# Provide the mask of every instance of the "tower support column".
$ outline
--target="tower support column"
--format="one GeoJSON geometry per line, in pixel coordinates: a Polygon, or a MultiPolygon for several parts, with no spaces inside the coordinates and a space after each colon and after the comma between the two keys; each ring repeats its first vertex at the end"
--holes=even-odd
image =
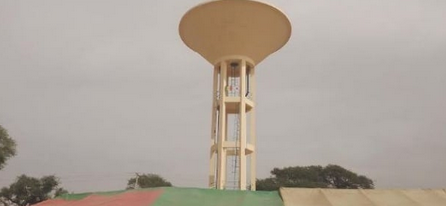
{"type": "MultiPolygon", "coordinates": [[[[250,189],[253,191],[257,190],[256,189],[256,158],[257,150],[251,154],[250,161],[250,184],[250,189]]],[[[256,115],[255,117],[256,111],[256,107],[251,108],[250,121],[250,130],[249,134],[250,138],[249,137],[250,143],[251,145],[256,146],[256,115]]],[[[251,80],[250,89],[251,99],[254,103],[255,102],[256,96],[256,82],[255,69],[250,70],[251,80]]]]}
{"type": "Polygon", "coordinates": [[[217,138],[219,134],[217,133],[218,121],[217,106],[218,108],[218,100],[217,98],[219,94],[218,91],[219,73],[220,71],[219,66],[214,66],[213,85],[212,106],[212,107],[211,138],[210,160],[209,171],[209,187],[212,188],[216,186],[216,173],[215,168],[217,159],[214,145],[217,143],[217,138]]]}
{"type": "Polygon", "coordinates": [[[218,128],[218,132],[217,151],[216,149],[218,159],[217,162],[217,171],[216,169],[217,177],[217,189],[225,189],[226,179],[226,150],[224,147],[224,143],[226,142],[227,122],[226,100],[226,96],[225,92],[227,84],[227,64],[224,60],[220,64],[220,77],[219,94],[218,99],[219,97],[219,103],[217,108],[219,116],[218,128]]]}
{"type": "Polygon", "coordinates": [[[246,60],[242,59],[240,67],[240,93],[239,118],[240,129],[239,132],[239,146],[240,144],[239,153],[239,189],[246,190],[246,172],[247,168],[246,159],[246,140],[247,142],[246,133],[246,94],[246,60]]]}

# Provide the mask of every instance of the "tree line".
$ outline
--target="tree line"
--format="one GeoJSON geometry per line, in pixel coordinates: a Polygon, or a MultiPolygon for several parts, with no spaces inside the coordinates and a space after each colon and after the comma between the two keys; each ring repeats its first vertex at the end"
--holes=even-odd
{"type": "Polygon", "coordinates": [[[324,167],[320,166],[300,166],[280,168],[274,168],[271,172],[271,177],[263,179],[258,179],[256,182],[256,189],[269,191],[272,190],[276,190],[282,187],[316,188],[327,188],[350,189],[374,189],[374,181],[363,175],[359,175],[338,165],[328,165],[324,167]]]}
{"type": "MultiPolygon", "coordinates": [[[[326,166],[299,166],[279,168],[274,168],[271,172],[271,176],[263,179],[257,179],[256,184],[257,190],[261,190],[268,191],[277,190],[281,187],[317,188],[368,189],[374,189],[374,183],[371,179],[363,175],[359,175],[349,170],[337,165],[328,165],[326,166]]],[[[45,176],[38,178],[25,175],[19,175],[13,183],[6,187],[1,188],[0,193],[0,206],[27,206],[68,193],[61,185],[60,179],[54,175],[45,176]]],[[[146,173],[148,174],[136,174],[135,177],[128,179],[126,189],[135,189],[155,187],[171,187],[172,183],[165,179],[161,176],[156,174],[146,173]]],[[[0,124],[0,170],[6,166],[6,161],[16,155],[16,143],[9,135],[7,131],[0,124]]]]}

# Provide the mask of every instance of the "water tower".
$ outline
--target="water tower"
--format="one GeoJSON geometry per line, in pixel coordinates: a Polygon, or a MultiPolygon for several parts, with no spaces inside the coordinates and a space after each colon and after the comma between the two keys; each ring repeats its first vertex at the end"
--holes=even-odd
{"type": "Polygon", "coordinates": [[[184,43],[190,48],[198,53],[214,66],[212,105],[212,118],[209,179],[209,188],[226,189],[255,190],[256,172],[256,144],[255,119],[256,73],[255,66],[268,56],[283,47],[291,36],[291,26],[287,17],[277,8],[261,2],[246,0],[219,0],[201,4],[191,9],[182,17],[179,27],[179,33],[184,43]]]}

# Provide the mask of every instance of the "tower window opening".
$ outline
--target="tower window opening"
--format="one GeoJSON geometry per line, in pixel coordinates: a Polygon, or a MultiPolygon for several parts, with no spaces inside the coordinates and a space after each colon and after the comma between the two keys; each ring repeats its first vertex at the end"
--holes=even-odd
{"type": "Polygon", "coordinates": [[[240,95],[240,72],[239,63],[237,62],[232,62],[229,64],[230,68],[228,68],[227,77],[227,81],[228,83],[226,87],[226,92],[227,96],[232,97],[236,97],[240,95]]]}

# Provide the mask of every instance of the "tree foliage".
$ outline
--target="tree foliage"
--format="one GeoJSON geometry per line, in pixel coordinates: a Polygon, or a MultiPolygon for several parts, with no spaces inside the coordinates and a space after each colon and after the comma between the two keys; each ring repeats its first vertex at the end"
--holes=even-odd
{"type": "Polygon", "coordinates": [[[271,171],[272,177],[257,180],[256,185],[256,190],[276,190],[282,187],[320,188],[333,188],[356,189],[360,188],[365,189],[373,189],[374,185],[373,181],[365,176],[357,174],[338,165],[327,165],[326,167],[318,166],[306,166],[302,167],[298,166],[294,167],[286,167],[281,169],[275,168],[271,171]]]}
{"type": "Polygon", "coordinates": [[[16,154],[16,145],[15,141],[11,138],[10,138],[8,133],[6,129],[4,129],[0,124],[0,171],[5,165],[7,160],[12,157],[16,154]]]}
{"type": "Polygon", "coordinates": [[[39,178],[30,177],[25,175],[22,175],[17,177],[16,181],[9,186],[1,189],[0,194],[0,203],[6,206],[26,206],[34,204],[64,193],[68,193],[62,188],[58,187],[60,183],[57,177],[53,176],[45,176],[39,179],[39,178]]]}
{"type": "Polygon", "coordinates": [[[161,187],[168,187],[172,186],[172,184],[159,175],[155,174],[141,174],[143,175],[138,175],[138,177],[133,178],[129,179],[127,185],[127,189],[135,189],[136,181],[137,181],[138,188],[142,188],[161,187]]]}

